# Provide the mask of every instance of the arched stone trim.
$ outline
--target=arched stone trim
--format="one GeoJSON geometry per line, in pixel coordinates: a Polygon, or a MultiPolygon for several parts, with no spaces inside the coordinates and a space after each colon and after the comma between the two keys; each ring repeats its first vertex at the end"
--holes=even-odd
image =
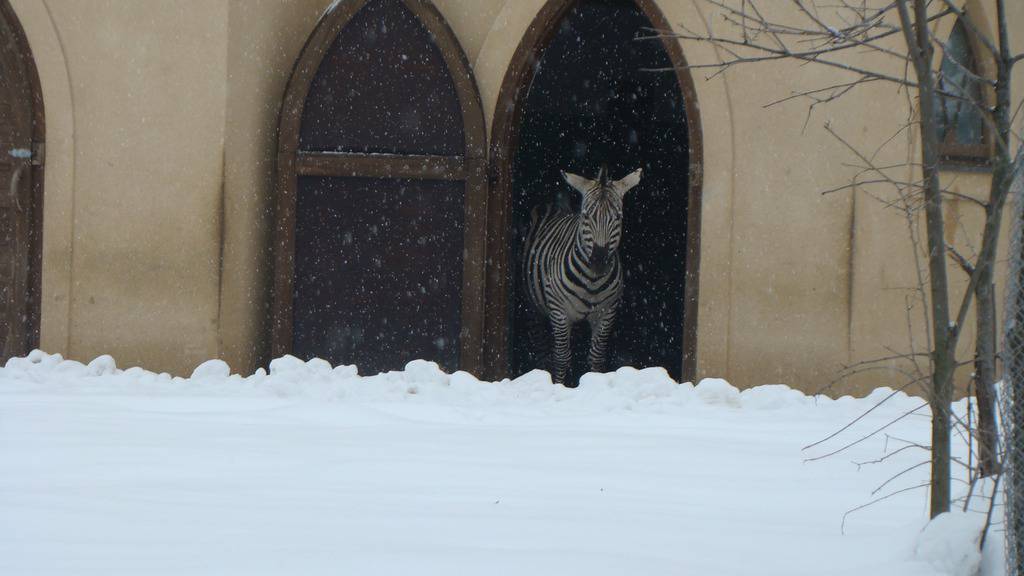
{"type": "Polygon", "coordinates": [[[290,352],[293,334],[293,294],[297,183],[298,175],[337,175],[336,170],[346,162],[343,173],[348,176],[453,180],[465,182],[465,211],[464,264],[460,327],[460,369],[480,373],[482,364],[483,299],[486,233],[486,129],[480,97],[471,67],[456,37],[440,13],[429,0],[400,0],[432,36],[432,41],[441,53],[455,88],[461,108],[465,145],[459,156],[420,156],[350,155],[346,158],[304,157],[299,145],[303,112],[312,82],[330,46],[349,21],[371,0],[347,0],[334,3],[320,19],[298,58],[283,99],[279,121],[274,232],[273,320],[271,330],[272,353],[276,357],[290,352]]]}
{"type": "Polygon", "coordinates": [[[45,144],[45,159],[40,180],[42,195],[42,239],[40,271],[39,326],[39,346],[47,351],[70,354],[70,328],[74,211],[74,119],[71,87],[65,53],[56,27],[44,0],[9,0],[10,6],[22,27],[34,60],[45,111],[45,133],[41,139],[45,144]]]}
{"type": "MultiPolygon", "coordinates": [[[[491,144],[489,158],[488,238],[484,357],[488,360],[486,375],[493,379],[505,376],[509,365],[508,323],[510,283],[509,238],[511,211],[511,170],[523,102],[534,64],[555,33],[558,24],[574,4],[574,0],[548,0],[536,9],[537,2],[530,3],[536,15],[522,34],[496,95],[491,124],[491,144]]],[[[688,124],[691,161],[687,231],[687,266],[685,284],[685,305],[683,333],[683,380],[693,380],[696,374],[697,356],[698,297],[700,280],[702,193],[704,180],[703,135],[697,93],[679,42],[673,39],[663,39],[663,45],[677,71],[676,75],[684,97],[688,124]]],[[[656,29],[669,31],[672,27],[654,0],[633,0],[656,29]]],[[[486,49],[493,42],[489,36],[477,61],[477,67],[492,66],[499,57],[486,49]]],[[[496,20],[495,29],[507,26],[510,15],[506,10],[496,20]]],[[[508,40],[506,31],[495,41],[508,40]]]]}

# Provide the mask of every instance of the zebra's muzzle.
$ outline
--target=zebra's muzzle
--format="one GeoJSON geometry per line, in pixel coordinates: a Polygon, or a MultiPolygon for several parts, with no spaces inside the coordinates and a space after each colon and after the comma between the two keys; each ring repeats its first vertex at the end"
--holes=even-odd
{"type": "Polygon", "coordinates": [[[611,259],[609,256],[609,251],[607,247],[594,245],[591,250],[590,255],[590,260],[589,264],[592,271],[599,275],[601,275],[607,272],[611,263],[611,259]]]}

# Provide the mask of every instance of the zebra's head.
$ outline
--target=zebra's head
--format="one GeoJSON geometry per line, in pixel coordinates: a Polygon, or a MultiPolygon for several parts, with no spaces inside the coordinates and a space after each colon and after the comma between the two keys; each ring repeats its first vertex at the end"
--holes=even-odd
{"type": "Polygon", "coordinates": [[[567,183],[581,194],[581,217],[577,240],[585,255],[589,266],[594,273],[601,274],[607,272],[616,258],[621,236],[623,205],[623,200],[627,192],[638,184],[643,170],[638,169],[619,180],[613,181],[608,178],[606,169],[602,167],[595,181],[590,179],[563,171],[562,174],[567,183]]]}

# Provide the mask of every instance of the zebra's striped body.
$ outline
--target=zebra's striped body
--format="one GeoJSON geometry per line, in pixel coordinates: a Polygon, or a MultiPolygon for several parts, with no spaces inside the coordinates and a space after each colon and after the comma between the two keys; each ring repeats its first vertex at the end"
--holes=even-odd
{"type": "Polygon", "coordinates": [[[537,310],[548,318],[554,338],[553,380],[563,385],[571,358],[570,337],[573,324],[585,320],[591,325],[591,338],[588,361],[591,371],[603,371],[608,340],[623,287],[621,266],[617,251],[621,235],[622,201],[625,193],[639,182],[640,170],[618,181],[608,182],[602,169],[596,181],[564,173],[565,180],[582,194],[581,211],[577,213],[559,211],[550,206],[534,212],[526,241],[523,260],[525,285],[530,301],[537,310]]]}

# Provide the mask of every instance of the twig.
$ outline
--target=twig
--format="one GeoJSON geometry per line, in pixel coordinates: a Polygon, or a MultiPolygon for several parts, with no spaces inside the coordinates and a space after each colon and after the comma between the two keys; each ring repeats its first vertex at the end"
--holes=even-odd
{"type": "Polygon", "coordinates": [[[916,448],[926,450],[930,450],[930,447],[915,443],[910,443],[906,445],[886,454],[878,459],[860,462],[854,461],[853,463],[859,468],[866,465],[870,465],[882,463],[891,457],[904,451],[916,448]]]}
{"type": "Polygon", "coordinates": [[[928,402],[910,410],[905,412],[896,418],[888,422],[884,425],[861,437],[829,453],[820,456],[804,459],[805,462],[820,460],[842,452],[874,436],[881,431],[898,422],[917,411],[928,406],[928,402]]]}
{"type": "Polygon", "coordinates": [[[1000,474],[995,476],[993,483],[993,490],[988,509],[986,514],[986,518],[979,541],[979,550],[983,551],[989,527],[992,525],[992,518],[998,493],[1000,481],[1001,481],[1002,475],[1000,474]]]}
{"type": "Polygon", "coordinates": [[[871,496],[875,495],[887,485],[903,475],[924,465],[930,464],[930,460],[926,460],[907,468],[890,477],[872,491],[871,496]]]}
{"type": "Polygon", "coordinates": [[[920,484],[895,491],[879,498],[873,500],[849,510],[843,514],[841,525],[841,533],[845,535],[845,523],[848,516],[853,513],[893,497],[899,494],[922,488],[926,488],[930,486],[929,482],[920,484]]]}

